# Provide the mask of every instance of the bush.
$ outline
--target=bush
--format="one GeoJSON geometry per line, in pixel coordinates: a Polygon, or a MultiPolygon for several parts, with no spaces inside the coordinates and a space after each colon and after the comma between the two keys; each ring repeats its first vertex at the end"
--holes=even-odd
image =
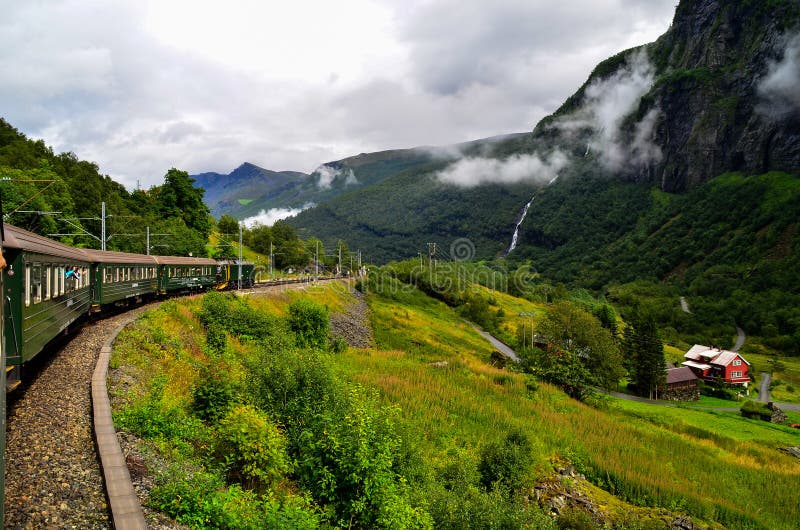
{"type": "Polygon", "coordinates": [[[266,416],[247,404],[233,408],[220,422],[218,436],[217,452],[226,463],[229,475],[249,489],[263,490],[283,478],[291,469],[290,461],[286,453],[286,441],[277,426],[266,416]]]}
{"type": "Polygon", "coordinates": [[[329,343],[328,348],[331,353],[338,354],[344,353],[347,349],[349,345],[346,340],[340,337],[334,337],[329,343]]]}
{"type": "Polygon", "coordinates": [[[223,326],[216,322],[211,322],[206,329],[206,344],[210,353],[219,355],[225,353],[227,346],[227,334],[223,326]]]}
{"type": "Polygon", "coordinates": [[[259,408],[268,412],[287,429],[287,434],[293,441],[300,431],[322,414],[329,413],[337,408],[341,397],[338,387],[339,383],[319,353],[315,351],[294,352],[290,350],[269,353],[264,352],[247,363],[246,385],[250,390],[254,404],[259,408]]]}
{"type": "Polygon", "coordinates": [[[485,490],[490,491],[500,487],[506,488],[512,493],[521,490],[528,476],[532,463],[532,449],[530,441],[526,435],[520,431],[515,430],[509,433],[501,443],[495,442],[488,445],[482,451],[478,468],[481,484],[485,490]]]}
{"type": "Polygon", "coordinates": [[[235,396],[234,386],[227,379],[227,374],[219,374],[207,368],[200,377],[198,382],[192,391],[192,399],[191,410],[200,418],[211,423],[215,423],[226,414],[235,396]]]}
{"type": "Polygon", "coordinates": [[[313,529],[321,526],[319,515],[302,500],[291,499],[287,502],[279,502],[271,497],[263,498],[253,492],[244,490],[238,485],[226,487],[220,476],[205,472],[196,472],[187,476],[183,473],[172,470],[165,479],[152,489],[148,497],[148,505],[171,516],[180,523],[194,529],[256,530],[267,529],[313,529]]]}
{"type": "Polygon", "coordinates": [[[378,408],[376,395],[368,396],[358,385],[350,390],[347,408],[334,416],[326,416],[325,420],[304,431],[300,442],[297,473],[302,483],[318,500],[329,508],[337,525],[361,528],[428,528],[432,526],[429,515],[422,509],[412,506],[406,482],[395,472],[401,443],[394,426],[395,408],[378,408]]]}
{"type": "Polygon", "coordinates": [[[291,330],[295,333],[297,345],[301,347],[309,347],[322,349],[326,346],[330,327],[329,314],[327,307],[319,304],[307,299],[301,298],[289,304],[289,323],[291,330]]]}
{"type": "Polygon", "coordinates": [[[766,421],[770,421],[772,417],[772,412],[766,404],[748,400],[743,403],[743,404],[740,410],[742,416],[750,418],[760,419],[766,421]]]}

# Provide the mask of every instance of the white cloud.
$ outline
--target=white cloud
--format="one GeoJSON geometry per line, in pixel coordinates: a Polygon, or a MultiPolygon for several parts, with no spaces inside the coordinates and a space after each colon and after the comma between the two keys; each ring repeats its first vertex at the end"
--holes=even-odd
{"type": "Polygon", "coordinates": [[[320,189],[330,189],[337,178],[344,177],[344,186],[357,185],[358,181],[352,169],[350,168],[335,168],[329,165],[323,164],[315,169],[313,173],[317,175],[317,187],[320,189]]]}
{"type": "Polygon", "coordinates": [[[787,44],[781,60],[770,64],[767,74],[758,85],[758,91],[766,104],[759,105],[759,110],[768,115],[782,114],[792,110],[800,110],[800,34],[787,39],[787,44]]]}
{"type": "Polygon", "coordinates": [[[593,81],[585,90],[585,96],[581,106],[577,111],[555,122],[552,126],[571,134],[587,130],[590,134],[586,153],[592,152],[597,154],[601,163],[609,170],[619,170],[628,165],[642,166],[660,160],[662,155],[659,147],[652,142],[653,132],[661,113],[658,109],[651,109],[634,127],[634,137],[632,143],[622,138],[622,124],[638,107],[642,98],[652,87],[654,80],[654,70],[644,50],[640,50],[629,58],[629,63],[609,77],[593,81]]]}
{"type": "Polygon", "coordinates": [[[299,208],[272,208],[268,210],[261,210],[257,215],[243,219],[242,222],[247,227],[251,228],[255,225],[259,225],[272,226],[276,221],[288,218],[296,215],[305,210],[314,206],[314,203],[308,203],[299,208]]]}
{"type": "Polygon", "coordinates": [[[223,171],[247,161],[269,169],[309,172],[322,161],[337,160],[357,153],[426,145],[441,145],[532,129],[538,119],[553,111],[582,81],[598,61],[632,45],[652,41],[668,27],[674,8],[674,0],[596,0],[591,7],[558,0],[457,0],[357,0],[334,3],[324,0],[288,2],[185,0],[122,0],[111,2],[52,0],[45,2],[0,1],[0,115],[25,134],[99,164],[100,170],[132,188],[138,179],[145,186],[161,183],[166,170],[174,166],[192,172],[223,171]]]}
{"type": "Polygon", "coordinates": [[[441,182],[466,187],[473,187],[486,184],[510,184],[522,182],[537,183],[547,183],[556,178],[558,173],[568,162],[567,158],[561,151],[555,151],[543,159],[538,154],[526,155],[513,155],[507,159],[481,158],[466,157],[455,162],[435,175],[441,182]]]}

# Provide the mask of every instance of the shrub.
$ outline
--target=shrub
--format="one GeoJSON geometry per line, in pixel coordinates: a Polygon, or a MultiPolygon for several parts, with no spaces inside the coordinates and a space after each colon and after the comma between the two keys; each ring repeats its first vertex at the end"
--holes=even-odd
{"type": "Polygon", "coordinates": [[[742,416],[749,418],[754,418],[766,421],[770,421],[772,416],[772,412],[766,404],[748,400],[743,403],[743,404],[740,410],[742,416]]]}
{"type": "Polygon", "coordinates": [[[595,522],[589,514],[578,509],[573,508],[562,511],[556,519],[556,523],[559,530],[591,530],[600,529],[599,525],[595,522]]]}
{"type": "Polygon", "coordinates": [[[221,354],[225,352],[227,345],[227,335],[223,326],[216,322],[214,322],[209,324],[206,330],[206,344],[210,353],[217,354],[221,354]]]}
{"type": "Polygon", "coordinates": [[[329,343],[328,349],[331,353],[338,354],[344,353],[348,349],[348,344],[346,340],[340,337],[334,337],[329,343]]]}
{"type": "Polygon", "coordinates": [[[217,452],[226,463],[230,477],[236,478],[247,488],[261,490],[274,484],[290,471],[291,467],[286,451],[286,441],[277,427],[267,416],[248,405],[234,407],[219,423],[217,452]]]}
{"type": "Polygon", "coordinates": [[[296,342],[298,346],[303,347],[324,348],[327,342],[330,325],[328,308],[324,306],[307,299],[301,298],[289,304],[289,323],[291,330],[296,334],[296,342]]]}
{"type": "Polygon", "coordinates": [[[411,505],[407,484],[395,471],[401,441],[394,430],[395,408],[377,408],[375,395],[369,396],[357,385],[349,392],[348,407],[337,414],[326,417],[324,422],[314,424],[314,428],[305,430],[300,441],[297,473],[301,481],[320,502],[328,506],[339,526],[367,528],[427,528],[432,525],[428,513],[411,505]]]}
{"type": "Polygon", "coordinates": [[[247,362],[247,370],[246,383],[252,394],[253,402],[258,408],[270,412],[274,418],[286,427],[288,436],[293,439],[299,432],[318,416],[335,410],[340,396],[337,380],[318,352],[312,351],[296,352],[286,350],[269,353],[264,350],[256,357],[247,362]]]}
{"type": "Polygon", "coordinates": [[[207,367],[201,375],[196,385],[192,391],[192,400],[191,409],[198,417],[208,422],[214,423],[226,414],[235,395],[235,388],[227,379],[227,374],[220,374],[207,367]]]}
{"type": "Polygon", "coordinates": [[[144,400],[125,409],[114,415],[114,422],[122,429],[130,431],[144,438],[173,442],[183,446],[188,442],[197,441],[202,442],[201,438],[205,438],[201,423],[187,416],[185,412],[179,408],[166,406],[163,401],[164,386],[166,381],[165,376],[160,376],[153,379],[150,392],[144,400]]]}
{"type": "Polygon", "coordinates": [[[197,472],[187,475],[173,470],[166,475],[166,479],[152,489],[148,497],[148,505],[171,516],[180,523],[194,529],[256,530],[267,529],[312,529],[321,526],[319,515],[301,499],[289,499],[281,503],[270,497],[264,498],[251,491],[247,491],[236,485],[226,487],[220,476],[205,472],[197,472]]]}
{"type": "Polygon", "coordinates": [[[480,482],[486,491],[490,491],[500,487],[506,488],[512,493],[521,490],[532,466],[532,449],[530,441],[522,431],[514,430],[508,434],[502,442],[489,443],[482,451],[478,468],[480,476],[480,482]]]}

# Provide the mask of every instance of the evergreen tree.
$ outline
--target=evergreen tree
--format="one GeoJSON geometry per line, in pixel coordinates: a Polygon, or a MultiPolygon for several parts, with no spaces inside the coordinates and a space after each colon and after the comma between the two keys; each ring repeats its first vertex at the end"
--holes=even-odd
{"type": "Polygon", "coordinates": [[[643,314],[637,311],[631,318],[624,332],[622,349],[626,359],[626,366],[637,390],[642,395],[646,394],[652,399],[657,398],[660,390],[664,387],[666,380],[666,363],[663,348],[663,344],[659,336],[655,320],[651,314],[643,314]]]}

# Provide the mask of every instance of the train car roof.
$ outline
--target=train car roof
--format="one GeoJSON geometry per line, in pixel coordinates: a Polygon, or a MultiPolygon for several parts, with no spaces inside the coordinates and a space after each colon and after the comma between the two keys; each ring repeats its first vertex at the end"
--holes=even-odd
{"type": "Polygon", "coordinates": [[[3,224],[3,230],[4,234],[3,243],[4,248],[13,248],[59,257],[89,262],[91,260],[85,249],[81,249],[69,246],[37,234],[8,224],[3,224]]]}
{"type": "Polygon", "coordinates": [[[158,264],[165,265],[195,265],[199,266],[212,265],[216,266],[217,262],[210,258],[189,257],[171,256],[153,256],[158,264]]]}
{"type": "Polygon", "coordinates": [[[154,256],[114,251],[104,251],[92,249],[86,249],[85,251],[90,258],[92,262],[110,263],[117,264],[133,264],[154,265],[158,264],[154,256]]]}

